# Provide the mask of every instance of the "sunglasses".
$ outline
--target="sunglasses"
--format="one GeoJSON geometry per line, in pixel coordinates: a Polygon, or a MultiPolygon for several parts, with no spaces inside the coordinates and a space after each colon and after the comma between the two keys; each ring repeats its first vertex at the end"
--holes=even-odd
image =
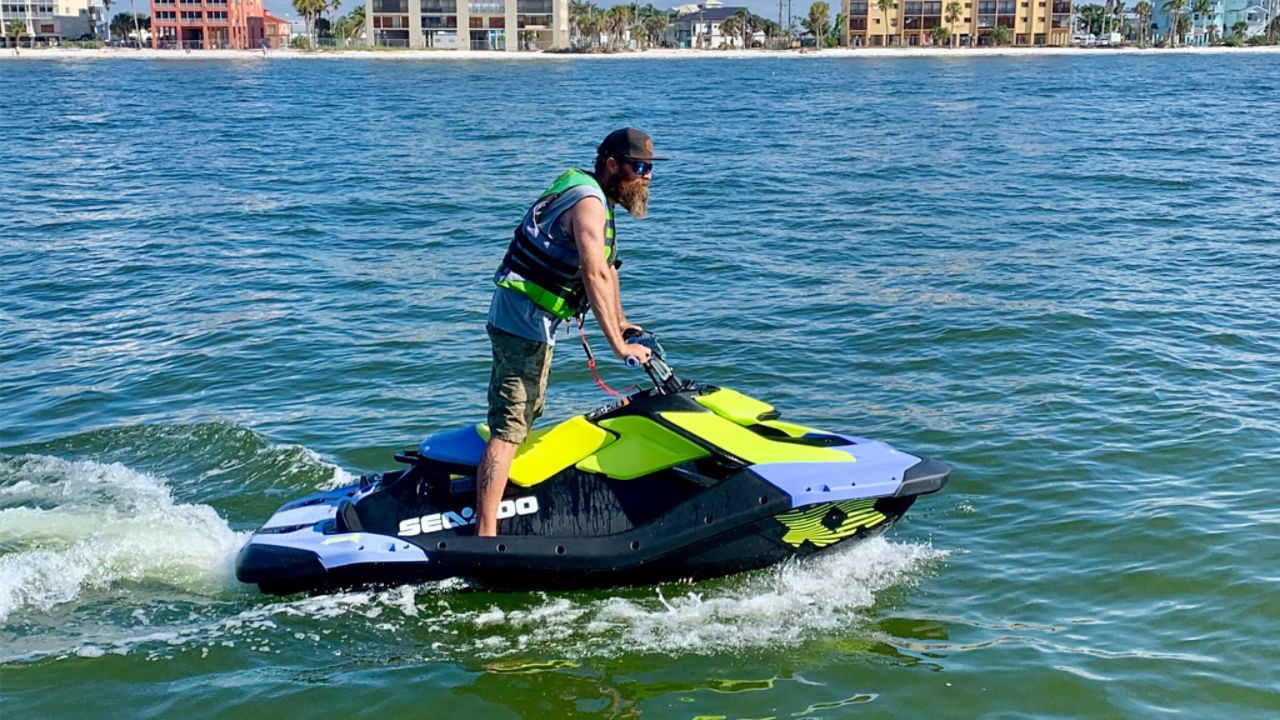
{"type": "Polygon", "coordinates": [[[653,162],[649,161],[640,161],[627,159],[625,162],[633,167],[634,171],[641,176],[649,175],[652,173],[654,166],[653,162]]]}

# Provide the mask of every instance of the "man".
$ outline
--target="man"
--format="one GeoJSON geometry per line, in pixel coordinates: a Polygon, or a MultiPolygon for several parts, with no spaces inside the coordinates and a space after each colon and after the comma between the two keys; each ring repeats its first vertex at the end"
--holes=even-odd
{"type": "Polygon", "coordinates": [[[650,136],[630,127],[611,132],[599,146],[592,173],[573,168],[559,177],[527,211],[498,270],[486,328],[492,344],[493,364],[488,392],[490,437],[477,470],[476,535],[489,538],[497,535],[497,514],[517,448],[526,438],[533,421],[541,415],[557,326],[590,307],[606,340],[619,360],[633,357],[642,364],[650,359],[650,349],[623,342],[623,332],[636,326],[627,321],[620,302],[613,206],[621,205],[639,220],[647,213],[648,189],[655,159],[650,136]]]}

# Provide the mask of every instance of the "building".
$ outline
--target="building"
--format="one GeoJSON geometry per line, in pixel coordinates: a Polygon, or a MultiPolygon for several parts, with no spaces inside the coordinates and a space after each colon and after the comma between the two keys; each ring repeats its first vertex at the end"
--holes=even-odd
{"type": "Polygon", "coordinates": [[[105,40],[107,23],[100,0],[12,0],[0,0],[0,47],[15,46],[19,39],[8,34],[8,24],[13,20],[23,21],[26,31],[21,40],[22,44],[56,45],[65,40],[73,40],[88,36],[105,40]]]}
{"type": "MultiPolygon", "coordinates": [[[[695,5],[684,5],[673,8],[678,15],[667,31],[666,42],[679,48],[692,48],[717,49],[723,46],[732,47],[742,47],[745,43],[741,36],[728,37],[722,31],[722,26],[725,20],[745,9],[740,7],[726,7],[718,0],[706,0],[706,2],[695,5]]],[[[752,45],[758,43],[763,44],[765,38],[762,32],[756,32],[751,40],[752,45]]]]}
{"type": "Polygon", "coordinates": [[[886,42],[890,46],[923,46],[933,44],[929,32],[935,27],[948,27],[959,46],[981,46],[993,44],[990,34],[994,27],[1009,27],[1015,46],[1065,46],[1071,43],[1072,0],[960,0],[961,16],[953,23],[947,22],[943,12],[950,0],[898,0],[887,13],[881,11],[873,1],[850,0],[850,46],[884,46],[886,42]]]}
{"type": "Polygon", "coordinates": [[[261,0],[151,0],[151,27],[152,47],[156,49],[184,48],[189,49],[256,49],[261,47],[264,39],[264,11],[261,0]]]}
{"type": "Polygon", "coordinates": [[[568,18],[568,0],[369,0],[366,16],[366,37],[372,45],[395,47],[470,50],[534,50],[567,49],[569,45],[568,18]]]}
{"type": "Polygon", "coordinates": [[[269,12],[264,10],[262,19],[263,25],[264,41],[263,46],[273,49],[289,47],[292,37],[292,26],[289,21],[276,17],[269,12]]]}
{"type": "MultiPolygon", "coordinates": [[[[1213,0],[1211,13],[1203,15],[1191,12],[1192,2],[1180,12],[1191,19],[1190,32],[1178,41],[1180,45],[1208,45],[1215,39],[1220,39],[1232,33],[1235,26],[1242,22],[1246,25],[1245,38],[1266,34],[1269,17],[1280,14],[1280,0],[1213,0]]],[[[1157,13],[1152,17],[1151,37],[1158,43],[1166,43],[1173,21],[1173,13],[1163,12],[1162,3],[1153,3],[1157,13]]]]}

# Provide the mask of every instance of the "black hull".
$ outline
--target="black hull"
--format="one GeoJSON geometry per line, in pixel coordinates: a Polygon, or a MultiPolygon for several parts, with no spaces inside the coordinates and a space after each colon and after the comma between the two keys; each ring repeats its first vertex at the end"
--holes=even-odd
{"type": "Polygon", "coordinates": [[[566,538],[515,536],[484,538],[454,536],[445,542],[447,560],[410,563],[363,563],[326,570],[315,552],[248,544],[237,559],[237,575],[242,581],[258,584],[263,593],[281,595],[375,585],[386,586],[461,578],[495,590],[560,590],[636,586],[683,580],[701,580],[756,570],[788,560],[819,554],[832,547],[856,543],[886,531],[913,503],[915,496],[882,499],[874,507],[884,518],[824,547],[806,541],[797,545],[785,541],[786,529],[773,515],[641,561],[616,556],[607,559],[598,554],[589,561],[565,562],[577,551],[586,551],[588,545],[612,541],[627,548],[642,541],[628,538],[652,538],[664,531],[655,526],[617,538],[566,538]]]}

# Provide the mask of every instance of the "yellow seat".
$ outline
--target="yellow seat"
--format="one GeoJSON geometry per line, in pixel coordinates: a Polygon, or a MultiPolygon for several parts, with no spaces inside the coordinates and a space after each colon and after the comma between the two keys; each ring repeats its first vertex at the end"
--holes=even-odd
{"type": "MultiPolygon", "coordinates": [[[[616,436],[587,421],[584,416],[575,416],[554,426],[531,431],[524,443],[519,446],[509,474],[511,482],[524,487],[533,486],[586,458],[615,440],[616,436]]],[[[479,424],[476,431],[487,441],[491,432],[487,425],[479,424]]]]}

